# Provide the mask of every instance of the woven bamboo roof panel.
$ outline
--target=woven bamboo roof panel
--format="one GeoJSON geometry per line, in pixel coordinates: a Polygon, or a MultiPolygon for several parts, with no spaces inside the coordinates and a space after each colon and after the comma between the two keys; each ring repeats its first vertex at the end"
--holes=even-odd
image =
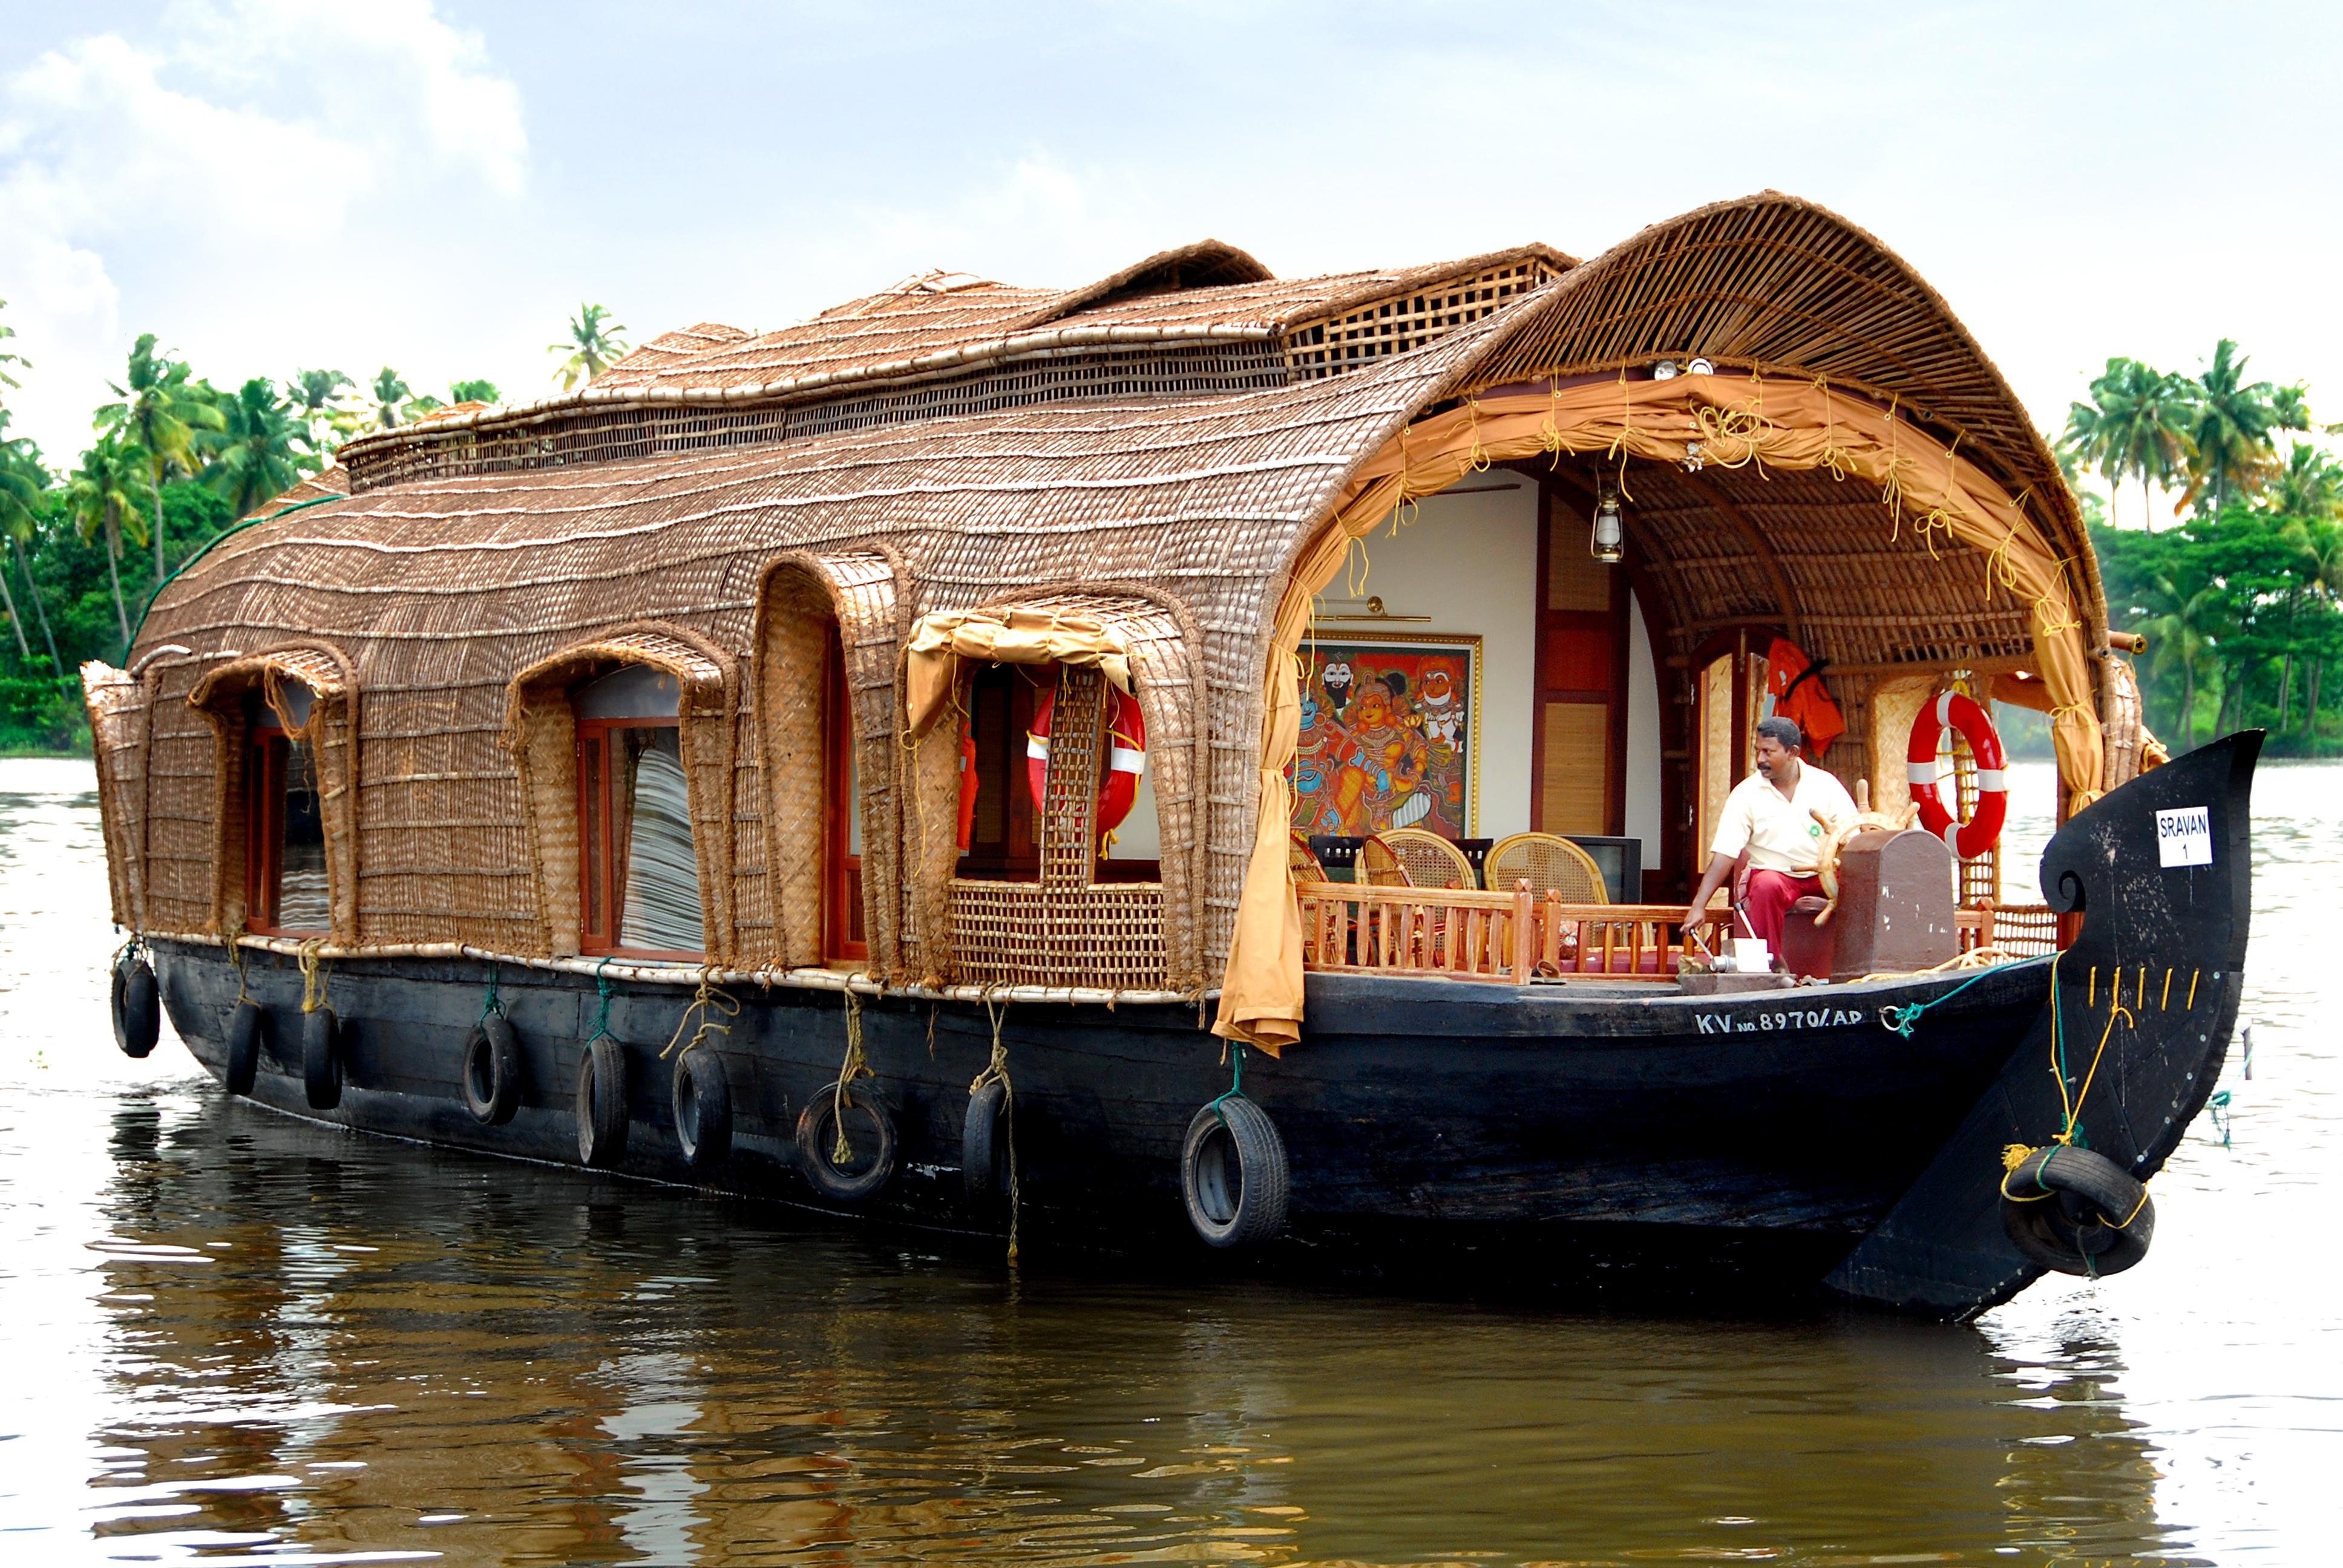
{"type": "Polygon", "coordinates": [[[2101,589],[2077,508],[2046,446],[2002,376],[1938,294],[1877,238],[1828,210],[1775,191],[1704,207],[1645,229],[1567,274],[1544,308],[1523,315],[1479,369],[1488,384],[1523,381],[1549,375],[1644,368],[1662,358],[1768,369],[1865,393],[1963,444],[1961,453],[1991,471],[2086,574],[2087,598],[2097,601],[2101,589]]]}
{"type": "MultiPolygon", "coordinates": [[[[1251,845],[1262,630],[1294,542],[1330,503],[1346,475],[1470,359],[1495,322],[1483,321],[1430,348],[1345,377],[1212,398],[1066,403],[738,448],[397,484],[257,524],[228,539],[159,597],[141,641],[189,647],[198,663],[328,626],[361,672],[361,930],[367,941],[466,940],[508,950],[542,950],[546,928],[522,895],[531,839],[513,757],[502,744],[510,681],[522,670],[627,624],[650,622],[684,628],[747,659],[760,573],[783,551],[881,550],[901,564],[904,617],[996,602],[1019,585],[1121,584],[1179,607],[1194,628],[1212,729],[1200,757],[1205,950],[1222,951],[1251,845]]],[[[177,725],[166,699],[155,709],[158,730],[177,725]]]]}

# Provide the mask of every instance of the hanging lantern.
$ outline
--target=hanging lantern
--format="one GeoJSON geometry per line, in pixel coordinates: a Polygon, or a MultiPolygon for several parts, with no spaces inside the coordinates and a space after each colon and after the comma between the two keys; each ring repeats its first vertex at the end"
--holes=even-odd
{"type": "Polygon", "coordinates": [[[1590,548],[1592,556],[1597,562],[1607,565],[1617,565],[1623,558],[1624,532],[1620,505],[1615,492],[1606,484],[1604,487],[1594,517],[1590,548]]]}

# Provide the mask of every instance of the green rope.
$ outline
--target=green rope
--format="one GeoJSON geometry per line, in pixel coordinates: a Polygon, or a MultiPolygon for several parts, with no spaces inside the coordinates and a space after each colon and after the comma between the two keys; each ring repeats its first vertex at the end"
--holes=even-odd
{"type": "Polygon", "coordinates": [[[176,568],[161,580],[150,593],[133,628],[127,648],[136,646],[148,615],[162,591],[206,556],[221,542],[246,529],[266,522],[272,522],[310,507],[350,498],[342,495],[326,495],[287,507],[266,517],[254,517],[228,528],[206,541],[176,568]]]}
{"type": "Polygon", "coordinates": [[[607,956],[598,965],[596,970],[596,983],[600,1000],[597,1022],[594,1030],[583,1044],[588,1050],[596,1041],[609,1035],[608,1020],[613,991],[603,972],[612,959],[607,956]]]}
{"type": "Polygon", "coordinates": [[[2229,1114],[2232,1099],[2231,1091],[2219,1089],[2210,1097],[2208,1107],[2217,1128],[2219,1131],[2224,1148],[2232,1148],[2229,1114]]]}
{"type": "Polygon", "coordinates": [[[492,1014],[504,1015],[505,1010],[500,1000],[498,986],[498,966],[492,961],[488,967],[488,977],[483,1006],[475,1027],[482,1027],[492,1014]]]}
{"type": "Polygon", "coordinates": [[[1207,1108],[1226,1125],[1225,1115],[1220,1109],[1228,1099],[1242,1096],[1242,1078],[1244,1046],[1242,1041],[1232,1042],[1232,1081],[1230,1089],[1212,1101],[1207,1108]]]}
{"type": "Polygon", "coordinates": [[[1933,1008],[1942,1005],[1994,972],[1993,968],[1986,968],[1961,985],[1937,998],[1904,1006],[1890,1004],[1879,1008],[1879,1017],[1884,1027],[1903,1038],[1909,1039],[1921,1018],[1933,1008]]]}

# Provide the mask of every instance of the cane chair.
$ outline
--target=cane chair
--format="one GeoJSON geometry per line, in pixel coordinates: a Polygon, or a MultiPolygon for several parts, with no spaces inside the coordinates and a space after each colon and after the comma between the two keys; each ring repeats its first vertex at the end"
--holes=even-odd
{"type": "Polygon", "coordinates": [[[1493,845],[1484,861],[1485,886],[1493,890],[1511,890],[1520,879],[1527,878],[1533,894],[1543,900],[1549,889],[1558,890],[1562,902],[1573,904],[1605,904],[1611,902],[1605,879],[1599,865],[1585,850],[1564,838],[1539,831],[1511,835],[1493,845]]]}
{"type": "Polygon", "coordinates": [[[1416,829],[1397,829],[1380,835],[1377,840],[1397,858],[1406,869],[1410,885],[1427,888],[1471,890],[1478,886],[1470,861],[1454,844],[1434,833],[1416,829]]]}
{"type": "Polygon", "coordinates": [[[1354,879],[1369,885],[1406,887],[1416,885],[1404,859],[1387,840],[1384,835],[1369,836],[1361,845],[1355,864],[1354,879]]]}
{"type": "Polygon", "coordinates": [[[1300,833],[1291,833],[1289,837],[1289,870],[1292,880],[1299,882],[1309,881],[1322,882],[1329,879],[1325,869],[1310,848],[1306,839],[1300,833]]]}

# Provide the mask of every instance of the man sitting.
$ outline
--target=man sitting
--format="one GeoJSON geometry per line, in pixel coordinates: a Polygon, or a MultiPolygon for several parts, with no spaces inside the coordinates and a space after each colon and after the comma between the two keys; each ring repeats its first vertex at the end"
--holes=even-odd
{"type": "Polygon", "coordinates": [[[1686,912],[1688,930],[1703,916],[1714,891],[1732,875],[1737,859],[1746,850],[1751,869],[1734,934],[1763,938],[1776,953],[1788,910],[1798,897],[1823,893],[1818,873],[1822,841],[1830,829],[1855,818],[1857,809],[1843,785],[1828,771],[1803,763],[1801,731],[1793,720],[1772,716],[1755,725],[1755,772],[1735,788],[1725,805],[1712,845],[1712,857],[1686,912]]]}

